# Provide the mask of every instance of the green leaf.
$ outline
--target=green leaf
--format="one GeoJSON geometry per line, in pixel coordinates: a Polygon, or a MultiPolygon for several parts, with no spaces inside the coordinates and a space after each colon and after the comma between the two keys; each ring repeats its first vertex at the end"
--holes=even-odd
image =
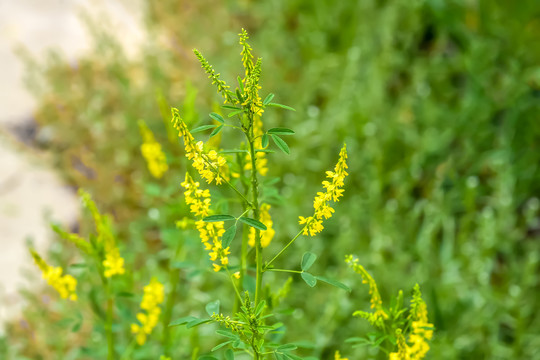
{"type": "Polygon", "coordinates": [[[210,135],[210,137],[212,137],[220,133],[223,128],[224,125],[221,125],[219,126],[215,129],[214,130],[210,135]]]}
{"type": "Polygon", "coordinates": [[[297,111],[293,108],[282,104],[274,103],[269,103],[265,105],[268,106],[272,106],[281,108],[293,111],[297,111]]]}
{"type": "Polygon", "coordinates": [[[199,357],[198,360],[219,360],[216,357],[207,355],[206,355],[199,357]]]}
{"type": "Polygon", "coordinates": [[[317,257],[316,255],[310,252],[307,252],[303,254],[303,255],[301,263],[301,268],[303,271],[307,271],[313,264],[316,261],[317,257]]]}
{"type": "Polygon", "coordinates": [[[222,237],[222,245],[225,250],[230,244],[234,238],[236,234],[236,225],[233,225],[226,230],[222,237]]]}
{"type": "Polygon", "coordinates": [[[242,110],[241,108],[229,105],[222,105],[221,107],[226,109],[233,110],[242,110]]]}
{"type": "Polygon", "coordinates": [[[212,124],[214,125],[204,125],[196,128],[190,131],[191,135],[192,134],[200,132],[216,127],[218,125],[212,124]]]}
{"type": "Polygon", "coordinates": [[[296,355],[288,353],[286,353],[284,354],[285,358],[293,360],[303,360],[302,358],[296,355]]]}
{"type": "Polygon", "coordinates": [[[272,100],[274,98],[274,94],[271,93],[267,95],[263,102],[263,105],[268,105],[272,100]]]}
{"type": "Polygon", "coordinates": [[[288,146],[286,142],[278,136],[276,135],[271,135],[272,138],[274,142],[278,147],[280,150],[289,155],[290,153],[289,147],[288,146]]]}
{"type": "Polygon", "coordinates": [[[73,332],[78,332],[80,329],[82,325],[82,321],[77,321],[74,325],[71,330],[73,332]]]}
{"type": "Polygon", "coordinates": [[[218,334],[226,337],[231,339],[235,339],[239,337],[238,336],[230,331],[220,330],[216,330],[216,334],[218,334]]]}
{"type": "Polygon", "coordinates": [[[306,272],[302,272],[301,275],[301,276],[308,286],[313,287],[315,286],[317,282],[317,278],[311,274],[306,272]]]}
{"type": "Polygon", "coordinates": [[[214,300],[216,301],[211,302],[206,305],[205,309],[208,315],[211,316],[214,314],[219,314],[220,305],[220,301],[218,300],[214,300]]]}
{"type": "Polygon", "coordinates": [[[231,341],[227,341],[223,343],[217,345],[210,350],[213,352],[214,352],[214,351],[219,349],[233,342],[233,340],[229,340],[231,341]]]}
{"type": "Polygon", "coordinates": [[[220,215],[213,215],[203,218],[203,221],[206,222],[214,222],[229,221],[236,220],[236,218],[234,216],[222,214],[220,215]]]}
{"type": "Polygon", "coordinates": [[[232,349],[227,349],[225,352],[225,360],[234,360],[234,353],[232,349]]]}
{"type": "Polygon", "coordinates": [[[67,267],[72,268],[85,268],[89,266],[85,263],[73,263],[75,264],[71,264],[67,267]]]}
{"type": "Polygon", "coordinates": [[[194,320],[199,320],[199,319],[193,316],[186,316],[173,321],[168,324],[169,327],[177,326],[186,324],[194,320]]]}
{"type": "Polygon", "coordinates": [[[255,149],[255,152],[271,153],[274,153],[275,151],[267,149],[255,149]]]}
{"type": "Polygon", "coordinates": [[[255,312],[256,316],[259,316],[265,308],[266,303],[263,299],[257,306],[255,312]]]}
{"type": "Polygon", "coordinates": [[[268,129],[268,134],[283,135],[293,135],[296,133],[292,130],[287,128],[273,128],[269,130],[268,129]]]}
{"type": "Polygon", "coordinates": [[[261,139],[261,145],[264,149],[265,148],[267,147],[269,142],[269,138],[268,134],[264,133],[261,139]]]}
{"type": "Polygon", "coordinates": [[[213,112],[209,114],[210,117],[215,120],[223,124],[224,124],[225,120],[224,119],[221,115],[214,112],[213,112]]]}
{"type": "Polygon", "coordinates": [[[228,117],[232,117],[239,114],[244,112],[243,108],[242,110],[240,110],[234,111],[228,114],[228,117]]]}
{"type": "Polygon", "coordinates": [[[189,328],[187,329],[194,327],[207,323],[213,321],[212,319],[207,319],[203,320],[197,319],[198,320],[194,320],[188,323],[187,322],[186,328],[189,328]]]}
{"type": "Polygon", "coordinates": [[[237,76],[237,80],[239,88],[242,93],[244,92],[244,85],[240,76],[237,76]]]}
{"type": "Polygon", "coordinates": [[[340,288],[346,291],[351,292],[351,288],[344,284],[336,280],[330,279],[323,276],[316,276],[316,280],[317,279],[324,282],[336,287],[340,288]]]}
{"type": "Polygon", "coordinates": [[[267,228],[264,224],[257,220],[250,218],[244,217],[240,217],[238,220],[250,226],[260,230],[267,230],[267,228]]]}
{"type": "Polygon", "coordinates": [[[298,349],[297,348],[297,346],[293,344],[286,344],[278,347],[277,350],[281,352],[287,352],[298,349]]]}

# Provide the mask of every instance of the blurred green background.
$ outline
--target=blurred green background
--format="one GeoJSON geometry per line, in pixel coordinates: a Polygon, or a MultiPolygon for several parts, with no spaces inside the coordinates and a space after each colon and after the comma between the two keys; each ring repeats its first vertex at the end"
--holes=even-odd
{"type": "MultiPolygon", "coordinates": [[[[275,101],[294,107],[296,113],[267,109],[263,119],[267,128],[281,126],[292,128],[298,134],[290,139],[291,155],[269,154],[269,179],[279,177],[280,197],[269,196],[276,235],[268,253],[273,253],[298,231],[297,216],[309,214],[314,194],[320,190],[325,171],[333,167],[343,142],[348,143],[349,169],[345,195],[321,236],[300,239],[279,267],[297,268],[303,252],[310,250],[320,256],[313,269],[353,286],[352,294],[319,286],[311,290],[296,277],[285,307],[297,308],[287,320],[287,342],[308,340],[316,344],[301,353],[328,360],[336,349],[351,359],[378,357],[371,348],[353,348],[343,340],[370,332],[366,321],[350,317],[353,311],[369,309],[368,289],[343,263],[345,254],[355,254],[377,282],[387,303],[401,288],[406,292],[419,282],[436,330],[428,359],[540,359],[540,122],[540,3],[536,1],[317,1],[295,0],[196,2],[168,0],[145,2],[145,24],[149,40],[134,59],[126,57],[122,48],[122,34],[107,33],[96,20],[87,19],[95,41],[93,53],[73,63],[53,54],[47,59],[29,60],[28,79],[40,104],[35,116],[47,140],[39,144],[54,154],[54,162],[70,184],[89,190],[100,208],[113,214],[123,254],[136,270],[129,281],[145,283],[152,272],[165,274],[180,240],[180,260],[191,259],[202,266],[180,266],[181,284],[173,318],[203,310],[205,303],[218,297],[226,298],[231,291],[221,278],[207,276],[205,258],[196,233],[177,230],[174,223],[188,215],[179,184],[187,168],[180,143],[168,132],[169,106],[176,106],[190,127],[208,123],[207,112],[218,111],[221,101],[190,50],[196,46],[231,85],[242,71],[237,35],[242,27],[248,30],[255,55],[263,57],[262,94],[276,93],[275,101]],[[152,179],[140,154],[139,118],[145,120],[165,149],[171,170],[161,180],[152,179]]],[[[27,308],[24,322],[11,324],[0,349],[13,358],[66,359],[99,358],[99,329],[88,326],[60,340],[58,317],[73,317],[74,306],[57,304],[27,308]]],[[[178,329],[174,337],[177,359],[189,358],[189,344],[201,340],[203,354],[215,345],[209,331],[200,328],[200,334],[178,329]]],[[[65,243],[50,250],[57,259],[67,261],[74,256],[65,243]]],[[[157,342],[137,358],[156,358],[157,342]]],[[[222,148],[236,143],[225,132],[220,139],[222,148]]],[[[81,232],[91,229],[90,218],[81,219],[81,232]]],[[[287,278],[275,276],[275,292],[287,278]]],[[[216,204],[227,191],[215,188],[216,204]]],[[[37,303],[43,302],[37,294],[26,295],[37,303]]],[[[126,306],[136,309],[137,300],[126,306]]]]}

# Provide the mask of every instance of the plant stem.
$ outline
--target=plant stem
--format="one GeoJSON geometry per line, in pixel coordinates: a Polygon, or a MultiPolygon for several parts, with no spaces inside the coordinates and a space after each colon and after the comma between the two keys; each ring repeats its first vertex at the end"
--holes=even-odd
{"type": "Polygon", "coordinates": [[[293,273],[297,273],[300,274],[304,272],[302,271],[295,270],[281,269],[267,269],[265,271],[283,272],[293,273]]]}
{"type": "MultiPolygon", "coordinates": [[[[258,184],[256,162],[256,155],[254,147],[253,113],[252,115],[251,111],[248,115],[249,119],[249,129],[246,135],[248,139],[251,161],[251,176],[252,198],[253,217],[258,220],[260,216],[258,198],[259,195],[258,190],[258,184]]],[[[256,307],[261,299],[263,270],[262,249],[260,235],[260,230],[256,229],[255,238],[256,260],[256,281],[255,304],[256,307]]]]}
{"type": "MultiPolygon", "coordinates": [[[[177,290],[180,276],[179,271],[181,270],[172,268],[172,261],[169,261],[169,283],[171,284],[171,288],[167,300],[162,324],[164,329],[163,336],[164,355],[170,356],[171,349],[171,328],[167,325],[171,322],[173,309],[175,303],[177,290]]],[[[182,242],[179,241],[176,247],[175,254],[172,260],[174,260],[178,259],[181,247],[182,242]]]]}
{"type": "Polygon", "coordinates": [[[284,248],[267,263],[266,262],[265,267],[264,271],[276,260],[288,247],[292,245],[292,244],[303,232],[307,225],[303,227],[299,232],[284,248]]]}
{"type": "Polygon", "coordinates": [[[115,360],[114,345],[114,336],[112,330],[113,317],[114,305],[114,300],[111,294],[110,281],[106,281],[107,304],[106,323],[105,330],[106,328],[106,333],[108,350],[108,354],[107,359],[110,360],[115,360]]]}

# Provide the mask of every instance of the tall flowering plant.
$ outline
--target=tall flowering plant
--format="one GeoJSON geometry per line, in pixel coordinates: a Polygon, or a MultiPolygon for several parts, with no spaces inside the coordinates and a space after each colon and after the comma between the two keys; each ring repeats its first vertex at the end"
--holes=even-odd
{"type": "MultiPolygon", "coordinates": [[[[211,352],[223,351],[225,360],[244,359],[308,360],[298,355],[297,344],[286,342],[285,325],[274,320],[275,305],[284,300],[294,276],[311,288],[322,283],[350,293],[351,287],[339,281],[311,271],[318,256],[313,252],[304,252],[296,269],[279,267],[293,244],[300,243],[303,236],[314,237],[324,230],[325,224],[338,210],[336,205],[344,195],[348,172],[348,152],[344,143],[336,157],[336,164],[322,178],[322,191],[317,192],[312,202],[313,212],[307,216],[298,216],[297,232],[288,235],[275,223],[272,214],[275,210],[264,196],[264,183],[260,180],[270,172],[268,165],[276,149],[288,155],[291,151],[284,137],[296,135],[292,129],[281,127],[268,127],[263,117],[272,108],[294,111],[291,107],[273,102],[275,95],[269,94],[263,99],[260,94],[261,87],[262,59],[254,60],[247,31],[239,33],[244,74],[237,78],[238,85],[233,91],[197,49],[194,53],[224,101],[221,111],[208,114],[212,122],[192,129],[183,120],[179,109],[171,108],[171,124],[182,141],[187,163],[191,164],[179,184],[189,216],[176,222],[178,229],[188,231],[191,226],[200,240],[200,251],[207,260],[204,264],[206,273],[221,276],[234,300],[222,309],[220,299],[214,299],[204,307],[208,316],[185,316],[172,321],[176,303],[182,301],[179,292],[180,273],[173,263],[181,248],[181,240],[176,245],[175,257],[169,260],[169,279],[161,282],[152,273],[143,289],[133,281],[135,266],[127,261],[128,248],[123,249],[113,230],[111,216],[102,214],[87,192],[80,190],[81,203],[89,210],[95,224],[95,233],[85,238],[54,227],[59,234],[79,249],[87,264],[91,264],[101,283],[91,284],[101,292],[101,298],[91,295],[92,308],[106,336],[107,359],[156,358],[156,353],[145,349],[149,342],[157,342],[162,350],[159,354],[162,360],[174,360],[176,343],[183,340],[171,333],[171,328],[182,325],[189,329],[212,323],[219,328],[216,333],[221,341],[212,348],[211,352]],[[217,141],[197,140],[195,135],[209,131],[210,138],[226,131],[228,138],[241,137],[233,149],[216,148],[217,141]],[[284,285],[276,294],[272,292],[269,281],[283,275],[289,276],[284,285]],[[227,207],[216,207],[212,197],[217,186],[227,203],[227,207]],[[126,294],[142,299],[126,309],[118,298],[126,294]],[[127,347],[122,341],[129,338],[127,347]],[[284,243],[277,239],[288,238],[284,243]]],[[[357,310],[352,315],[366,319],[378,332],[365,338],[353,337],[346,342],[357,346],[370,345],[379,348],[384,357],[394,360],[420,360],[428,353],[433,331],[418,285],[414,288],[409,310],[403,304],[403,291],[399,293],[392,306],[386,307],[375,280],[353,255],[347,255],[346,262],[365,284],[369,286],[370,310],[357,310]]],[[[174,165],[174,160],[168,159],[161,145],[143,120],[138,124],[142,138],[141,153],[153,178],[162,179],[174,165]]],[[[50,266],[35,250],[30,251],[44,278],[64,299],[77,301],[77,279],[60,267],[50,266]]],[[[193,341],[193,348],[181,352],[197,360],[201,348],[198,341],[193,341]]],[[[348,360],[340,354],[347,350],[342,348],[333,350],[333,359],[348,360]]],[[[213,355],[206,354],[198,359],[217,360],[213,355]]],[[[188,314],[193,309],[181,309],[188,314]]]]}

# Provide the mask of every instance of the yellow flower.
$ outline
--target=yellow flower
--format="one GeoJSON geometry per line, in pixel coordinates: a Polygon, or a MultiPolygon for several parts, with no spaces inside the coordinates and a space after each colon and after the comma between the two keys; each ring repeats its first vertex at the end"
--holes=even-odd
{"type": "Polygon", "coordinates": [[[362,283],[369,285],[369,293],[371,297],[370,301],[371,303],[371,309],[376,310],[371,313],[360,311],[356,311],[353,315],[365,318],[374,326],[382,327],[384,320],[388,319],[388,314],[384,310],[382,306],[382,300],[375,281],[362,265],[358,264],[358,259],[353,257],[352,255],[348,255],[345,260],[355,272],[362,276],[362,283]]]}
{"type": "Polygon", "coordinates": [[[55,267],[49,266],[34,250],[30,250],[33,258],[35,262],[42,271],[42,276],[47,282],[50,285],[57,290],[57,291],[64,300],[68,298],[73,301],[76,301],[77,299],[76,289],[77,281],[73,276],[67,274],[62,276],[63,270],[61,267],[55,267]]]}
{"type": "Polygon", "coordinates": [[[215,263],[213,265],[214,271],[219,271],[224,266],[228,265],[228,255],[230,254],[229,247],[223,250],[221,238],[225,231],[224,226],[224,222],[205,222],[201,219],[209,215],[211,202],[210,193],[208,189],[203,190],[199,188],[201,183],[194,181],[186,172],[186,179],[181,185],[185,190],[184,194],[186,199],[186,204],[190,206],[191,213],[200,218],[195,224],[200,234],[201,240],[209,254],[210,260],[215,263]]]}
{"type": "Polygon", "coordinates": [[[200,62],[202,67],[209,76],[207,77],[212,79],[212,84],[215,84],[217,87],[217,92],[220,93],[225,100],[225,103],[229,102],[230,104],[238,103],[233,96],[234,94],[229,90],[227,90],[231,87],[227,85],[226,82],[220,79],[220,74],[215,72],[213,68],[198,50],[194,49],[193,51],[200,62]]]}
{"type": "MultiPolygon", "coordinates": [[[[255,143],[254,142],[256,148],[262,148],[262,137],[263,133],[262,126],[262,121],[260,116],[255,116],[253,122],[253,131],[256,138],[255,143]]],[[[255,156],[256,160],[256,169],[259,174],[263,176],[266,176],[268,169],[267,165],[268,161],[264,152],[257,152],[255,156]]],[[[252,166],[251,159],[251,155],[247,153],[246,158],[246,163],[244,169],[247,171],[251,170],[252,166]]]]}
{"type": "Polygon", "coordinates": [[[125,273],[124,264],[124,259],[120,256],[118,248],[112,248],[105,254],[105,259],[102,263],[104,267],[104,276],[109,278],[116,274],[120,275],[125,273]]]}
{"type": "MultiPolygon", "coordinates": [[[[261,246],[264,248],[268,246],[272,240],[275,234],[275,230],[273,228],[273,222],[270,215],[268,211],[272,207],[266,203],[261,205],[259,220],[267,227],[267,230],[260,231],[261,239],[261,246]]],[[[255,240],[256,230],[251,226],[248,236],[248,243],[251,247],[255,247],[255,240]]]]}
{"type": "Polygon", "coordinates": [[[207,153],[204,150],[204,145],[202,141],[196,142],[194,138],[188,130],[186,125],[181,119],[177,108],[172,108],[172,121],[175,127],[179,132],[179,136],[183,137],[184,141],[186,156],[189,160],[192,160],[192,165],[209,184],[213,181],[220,185],[224,179],[229,181],[228,172],[228,167],[225,158],[217,154],[217,153],[214,149],[207,153]]]}
{"type": "Polygon", "coordinates": [[[138,122],[140,130],[144,142],[141,146],[141,152],[147,163],[148,168],[151,174],[156,178],[160,179],[167,170],[168,170],[168,166],[166,161],[166,157],[162,150],[161,145],[156,141],[152,132],[146,125],[142,120],[138,122]]]}
{"type": "Polygon", "coordinates": [[[331,201],[337,202],[343,195],[344,178],[349,174],[345,171],[348,167],[346,163],[347,156],[346,145],[344,145],[340,152],[338,162],[333,171],[327,171],[326,176],[328,180],[322,182],[323,186],[326,190],[326,192],[318,192],[313,203],[314,211],[314,215],[306,218],[307,217],[299,216],[299,224],[306,224],[303,231],[303,235],[315,236],[316,234],[321,232],[324,228],[323,224],[323,219],[329,219],[335,211],[328,203],[331,201]]]}
{"type": "Polygon", "coordinates": [[[342,358],[339,351],[336,351],[335,354],[334,360],[348,360],[348,358],[342,358]]]}
{"type": "Polygon", "coordinates": [[[161,310],[159,306],[164,301],[164,287],[157,279],[153,278],[149,284],[143,288],[144,293],[140,308],[145,312],[139,312],[136,316],[140,324],[132,323],[131,326],[131,332],[136,336],[136,340],[139,345],[143,345],[146,341],[148,335],[150,335],[152,331],[158,323],[161,310]]]}

